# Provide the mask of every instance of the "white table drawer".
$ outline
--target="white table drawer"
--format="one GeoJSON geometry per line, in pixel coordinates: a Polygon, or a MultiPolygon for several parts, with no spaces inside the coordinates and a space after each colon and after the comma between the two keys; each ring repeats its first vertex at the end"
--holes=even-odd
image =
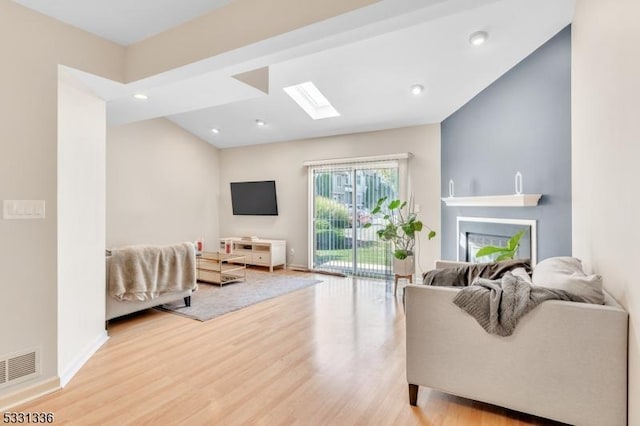
{"type": "Polygon", "coordinates": [[[250,250],[238,249],[234,249],[233,252],[233,254],[247,256],[247,259],[249,259],[252,254],[252,251],[250,250]]]}
{"type": "Polygon", "coordinates": [[[270,265],[271,261],[271,257],[269,253],[267,252],[257,252],[259,253],[254,252],[252,255],[252,263],[257,264],[270,265]]]}

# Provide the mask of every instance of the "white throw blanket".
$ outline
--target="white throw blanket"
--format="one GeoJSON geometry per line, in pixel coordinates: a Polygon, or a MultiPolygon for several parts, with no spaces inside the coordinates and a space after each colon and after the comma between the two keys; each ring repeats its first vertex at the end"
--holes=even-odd
{"type": "Polygon", "coordinates": [[[182,291],[196,288],[196,270],[195,249],[192,243],[188,242],[174,245],[162,246],[132,246],[111,250],[111,256],[108,287],[110,296],[116,299],[131,301],[136,300],[140,301],[153,299],[165,293],[182,291]]]}

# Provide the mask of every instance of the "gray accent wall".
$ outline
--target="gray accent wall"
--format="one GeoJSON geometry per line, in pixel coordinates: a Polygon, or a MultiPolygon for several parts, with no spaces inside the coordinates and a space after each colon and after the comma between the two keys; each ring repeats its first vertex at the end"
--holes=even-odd
{"type": "Polygon", "coordinates": [[[444,121],[441,126],[441,195],[448,196],[449,179],[454,179],[456,196],[473,196],[514,194],[514,177],[517,170],[523,174],[523,192],[544,194],[537,207],[448,207],[442,203],[442,259],[456,260],[456,216],[534,219],[538,221],[538,261],[548,257],[571,255],[572,240],[571,205],[571,28],[567,27],[519,63],[444,121]]]}

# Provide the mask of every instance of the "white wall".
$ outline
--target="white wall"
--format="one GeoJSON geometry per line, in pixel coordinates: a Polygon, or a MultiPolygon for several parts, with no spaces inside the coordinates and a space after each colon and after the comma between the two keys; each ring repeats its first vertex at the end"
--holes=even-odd
{"type": "Polygon", "coordinates": [[[218,227],[218,210],[219,172],[218,149],[187,132],[166,119],[156,119],[110,128],[107,131],[107,247],[135,244],[168,244],[195,240],[203,236],[206,244],[216,242],[219,236],[218,227]]]}
{"type": "Polygon", "coordinates": [[[104,288],[105,266],[104,258],[105,236],[105,157],[106,119],[105,102],[84,87],[61,68],[59,80],[58,101],[58,306],[58,369],[63,386],[82,365],[106,339],[105,322],[105,293],[104,288]]]}
{"type": "Polygon", "coordinates": [[[317,160],[331,158],[344,158],[410,152],[414,154],[410,167],[412,177],[416,203],[421,205],[420,218],[439,233],[435,240],[421,239],[420,266],[428,271],[440,253],[439,231],[440,219],[440,125],[429,125],[374,132],[370,132],[223,150],[220,151],[220,231],[222,236],[256,235],[262,238],[287,239],[287,249],[295,249],[295,256],[287,258],[289,264],[307,267],[308,240],[307,231],[308,205],[307,168],[302,165],[305,160],[317,160]],[[253,180],[276,180],[279,216],[232,216],[229,182],[234,181],[248,181],[253,180]]]}
{"type": "Polygon", "coordinates": [[[4,396],[57,376],[57,117],[58,64],[65,64],[116,80],[122,80],[124,65],[124,49],[77,29],[36,13],[9,0],[0,0],[0,53],[3,65],[0,69],[0,115],[2,122],[0,129],[0,199],[40,199],[46,201],[46,220],[0,220],[0,356],[35,347],[41,350],[42,375],[30,381],[3,388],[0,392],[0,407],[4,396]]]}
{"type": "Polygon", "coordinates": [[[640,292],[640,287],[635,269],[638,262],[638,242],[640,238],[640,201],[638,186],[640,175],[638,164],[640,160],[640,51],[638,46],[640,42],[640,3],[636,0],[578,0],[573,28],[572,51],[573,85],[572,90],[573,254],[583,260],[589,269],[603,275],[605,286],[630,313],[629,352],[629,425],[640,425],[640,292]]]}

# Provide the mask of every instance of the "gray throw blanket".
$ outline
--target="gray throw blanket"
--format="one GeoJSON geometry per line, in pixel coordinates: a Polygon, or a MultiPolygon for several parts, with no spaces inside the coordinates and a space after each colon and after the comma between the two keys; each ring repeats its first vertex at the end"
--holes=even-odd
{"type": "Polygon", "coordinates": [[[531,273],[530,259],[516,259],[497,262],[482,263],[464,264],[450,268],[439,269],[428,271],[423,274],[423,284],[437,286],[448,286],[465,287],[470,285],[474,282],[476,278],[484,278],[494,280],[501,278],[506,272],[511,271],[517,268],[524,268],[526,272],[531,273]]]}
{"type": "Polygon", "coordinates": [[[178,292],[196,288],[196,270],[195,249],[193,243],[183,243],[174,245],[162,246],[132,246],[111,250],[111,256],[108,287],[110,296],[118,300],[149,300],[170,292],[178,292]]]}
{"type": "Polygon", "coordinates": [[[501,336],[510,336],[514,331],[519,319],[543,302],[549,300],[558,300],[580,302],[586,302],[583,298],[569,293],[565,291],[533,286],[523,279],[507,272],[498,280],[479,278],[470,286],[463,288],[455,297],[453,302],[463,310],[475,318],[478,323],[489,333],[501,336]]]}

